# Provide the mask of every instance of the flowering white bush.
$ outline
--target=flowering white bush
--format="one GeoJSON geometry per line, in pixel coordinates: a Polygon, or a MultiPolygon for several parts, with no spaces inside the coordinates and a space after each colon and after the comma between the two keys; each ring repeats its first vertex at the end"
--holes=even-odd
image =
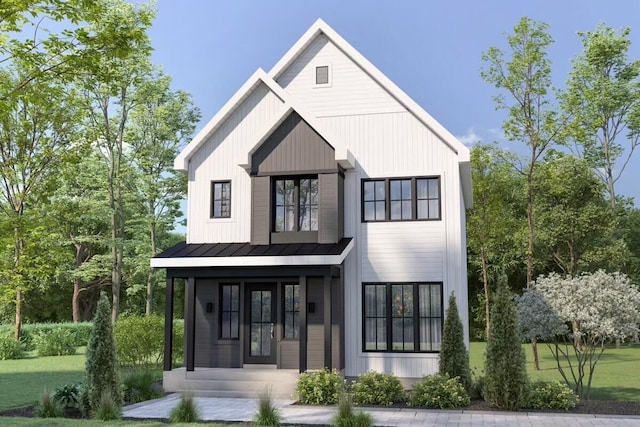
{"type": "Polygon", "coordinates": [[[568,364],[557,363],[559,371],[569,386],[573,383],[575,392],[588,399],[594,369],[607,343],[618,339],[622,340],[638,334],[640,319],[640,291],[632,285],[626,275],[618,273],[609,274],[601,270],[594,273],[588,273],[575,277],[563,277],[554,273],[547,276],[540,276],[519,300],[519,313],[524,335],[528,338],[538,338],[550,341],[549,345],[557,361],[561,358],[568,364]],[[568,377],[562,365],[568,365],[571,374],[572,382],[568,377]],[[585,375],[587,380],[585,391],[584,383],[585,375]]]}

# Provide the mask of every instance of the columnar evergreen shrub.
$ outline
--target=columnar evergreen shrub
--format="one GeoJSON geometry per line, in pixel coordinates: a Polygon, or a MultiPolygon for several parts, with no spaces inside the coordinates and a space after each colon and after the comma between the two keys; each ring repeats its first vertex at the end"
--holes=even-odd
{"type": "Polygon", "coordinates": [[[491,321],[485,356],[485,381],[484,396],[486,401],[497,408],[509,410],[516,410],[526,406],[529,380],[526,371],[526,363],[525,354],[521,344],[520,332],[514,299],[504,283],[498,287],[494,297],[491,310],[491,321]]]}
{"type": "Polygon", "coordinates": [[[468,405],[470,402],[469,396],[457,377],[452,378],[447,373],[443,374],[430,375],[413,384],[409,397],[409,406],[443,409],[450,409],[468,405]]]}
{"type": "Polygon", "coordinates": [[[401,382],[395,375],[377,372],[373,371],[369,371],[359,377],[352,387],[353,402],[359,405],[391,405],[399,402],[404,399],[404,389],[401,382]]]}
{"type": "Polygon", "coordinates": [[[445,320],[439,362],[439,370],[441,374],[447,374],[451,377],[458,377],[467,392],[471,391],[471,377],[470,373],[468,352],[464,342],[464,332],[462,322],[460,318],[454,293],[452,292],[449,298],[448,307],[445,320]]]}
{"type": "Polygon", "coordinates": [[[335,370],[331,371],[326,368],[322,370],[314,372],[306,372],[300,375],[296,387],[295,391],[301,404],[307,404],[328,405],[337,403],[340,395],[344,392],[346,385],[344,378],[335,370]]]}
{"type": "MultiPolygon", "coordinates": [[[[109,396],[116,405],[122,405],[123,400],[119,374],[117,366],[116,351],[111,315],[111,308],[107,295],[102,293],[99,300],[96,313],[93,322],[93,328],[86,351],[85,379],[82,400],[82,410],[87,415],[97,409],[103,397],[109,396]]],[[[105,406],[109,402],[105,401],[105,406]]]]}

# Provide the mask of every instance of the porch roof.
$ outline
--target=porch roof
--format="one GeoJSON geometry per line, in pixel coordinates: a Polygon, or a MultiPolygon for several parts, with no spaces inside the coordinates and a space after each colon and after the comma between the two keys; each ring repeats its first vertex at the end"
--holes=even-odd
{"type": "Polygon", "coordinates": [[[304,243],[257,245],[252,245],[248,243],[219,243],[189,244],[184,242],[177,244],[152,258],[150,264],[154,268],[190,267],[241,266],[316,265],[340,265],[354,246],[353,238],[342,238],[339,242],[330,244],[304,243]]]}

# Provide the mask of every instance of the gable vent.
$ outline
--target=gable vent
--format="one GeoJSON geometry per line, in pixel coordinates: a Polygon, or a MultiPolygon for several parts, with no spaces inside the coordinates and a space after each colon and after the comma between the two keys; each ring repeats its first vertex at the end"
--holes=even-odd
{"type": "Polygon", "coordinates": [[[317,66],[316,69],[316,79],[315,83],[318,85],[323,85],[329,84],[329,67],[330,66],[327,65],[323,66],[317,66]]]}

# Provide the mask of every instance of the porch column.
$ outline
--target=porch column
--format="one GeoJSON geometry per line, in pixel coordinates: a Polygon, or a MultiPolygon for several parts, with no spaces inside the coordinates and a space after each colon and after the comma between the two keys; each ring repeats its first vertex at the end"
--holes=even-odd
{"type": "Polygon", "coordinates": [[[323,301],[324,314],[323,312],[324,324],[324,366],[329,369],[332,369],[332,319],[331,314],[332,310],[332,300],[331,277],[329,274],[325,274],[323,278],[323,291],[324,296],[323,301]]]}
{"type": "Polygon", "coordinates": [[[174,279],[167,276],[166,281],[165,311],[164,351],[164,358],[163,371],[171,371],[172,367],[172,355],[173,333],[173,310],[174,288],[174,279]]]}
{"type": "Polygon", "coordinates": [[[299,370],[301,373],[307,370],[307,293],[307,287],[306,276],[300,276],[299,281],[299,298],[300,302],[299,313],[299,370]]]}
{"type": "Polygon", "coordinates": [[[194,371],[195,359],[195,281],[194,277],[189,277],[186,282],[185,293],[185,353],[185,362],[187,371],[194,371]]]}

